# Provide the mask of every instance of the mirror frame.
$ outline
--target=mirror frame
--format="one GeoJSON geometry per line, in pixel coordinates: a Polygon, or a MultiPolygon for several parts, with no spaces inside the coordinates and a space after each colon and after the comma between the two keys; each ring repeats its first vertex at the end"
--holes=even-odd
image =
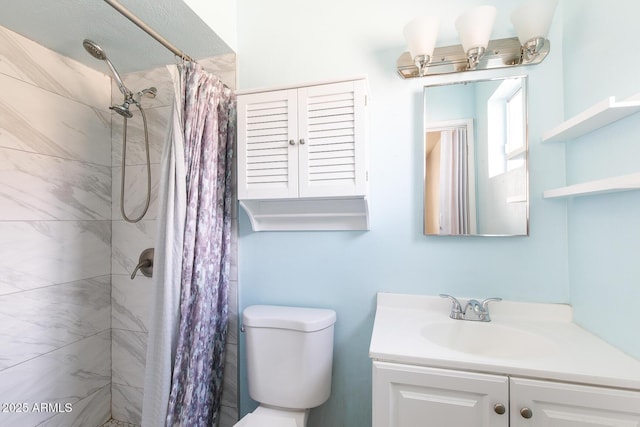
{"type": "MultiPolygon", "coordinates": [[[[424,85],[423,90],[423,124],[421,141],[423,169],[423,187],[422,196],[423,200],[422,213],[422,222],[423,234],[430,237],[434,236],[457,237],[528,237],[530,234],[530,205],[529,152],[529,114],[528,75],[508,75],[504,76],[487,77],[475,79],[456,80],[424,85]],[[524,143],[524,158],[525,162],[524,169],[525,201],[518,200],[514,202],[521,202],[525,203],[525,233],[521,234],[485,234],[481,233],[469,234],[441,234],[427,233],[427,209],[426,191],[427,185],[427,132],[431,129],[436,129],[455,122],[462,123],[470,119],[458,117],[453,119],[448,117],[446,119],[427,122],[427,110],[428,106],[427,91],[430,88],[458,85],[465,85],[471,83],[477,83],[508,80],[509,79],[522,79],[524,91],[524,102],[525,106],[524,119],[524,130],[525,134],[524,143]]],[[[476,126],[474,117],[474,126],[476,126]]],[[[475,134],[473,138],[475,141],[475,134]]]]}

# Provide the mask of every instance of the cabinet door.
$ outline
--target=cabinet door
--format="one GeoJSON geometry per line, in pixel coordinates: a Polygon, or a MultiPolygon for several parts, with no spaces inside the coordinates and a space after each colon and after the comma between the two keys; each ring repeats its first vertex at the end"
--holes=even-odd
{"type": "Polygon", "coordinates": [[[298,197],[298,146],[297,89],[285,90],[257,93],[238,96],[238,199],[293,198],[298,197]]]}
{"type": "Polygon", "coordinates": [[[367,187],[366,132],[366,85],[364,80],[344,82],[300,88],[298,92],[299,114],[299,146],[300,172],[299,181],[301,197],[346,196],[365,196],[367,187]]]}
{"type": "Polygon", "coordinates": [[[509,422],[508,407],[508,378],[503,376],[463,372],[381,362],[373,362],[373,427],[461,427],[465,426],[482,427],[507,427],[509,422]],[[505,414],[499,414],[494,408],[497,406],[505,409],[505,414]]]}
{"type": "Polygon", "coordinates": [[[511,427],[624,427],[640,426],[640,392],[628,391],[589,386],[585,386],[515,378],[511,378],[511,427]],[[524,418],[521,411],[527,416],[531,418],[524,418]]]}

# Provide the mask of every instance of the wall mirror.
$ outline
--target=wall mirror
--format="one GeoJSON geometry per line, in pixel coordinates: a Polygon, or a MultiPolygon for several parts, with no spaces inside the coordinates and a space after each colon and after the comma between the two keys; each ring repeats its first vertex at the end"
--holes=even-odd
{"type": "Polygon", "coordinates": [[[504,78],[428,86],[424,89],[424,234],[430,235],[527,236],[529,231],[528,147],[527,124],[527,77],[509,77],[504,78]]]}

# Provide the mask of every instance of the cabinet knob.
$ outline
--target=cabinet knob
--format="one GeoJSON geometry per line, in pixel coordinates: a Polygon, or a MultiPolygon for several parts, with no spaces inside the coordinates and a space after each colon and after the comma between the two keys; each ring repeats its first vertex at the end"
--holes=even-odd
{"type": "Polygon", "coordinates": [[[506,410],[505,405],[501,403],[498,403],[494,405],[494,409],[495,413],[501,415],[505,414],[506,410]]]}
{"type": "Polygon", "coordinates": [[[302,145],[306,144],[305,143],[305,140],[304,139],[300,139],[299,143],[302,145]]]}
{"type": "Polygon", "coordinates": [[[295,141],[292,139],[289,140],[289,145],[293,145],[291,146],[295,145],[295,141]]]}
{"type": "Polygon", "coordinates": [[[525,407],[520,410],[520,412],[521,416],[526,419],[528,419],[532,418],[533,415],[532,410],[526,407],[525,407]]]}

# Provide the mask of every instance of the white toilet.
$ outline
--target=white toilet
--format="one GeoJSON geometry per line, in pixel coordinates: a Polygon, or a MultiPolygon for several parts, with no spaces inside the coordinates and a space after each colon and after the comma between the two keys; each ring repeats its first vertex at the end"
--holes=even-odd
{"type": "Polygon", "coordinates": [[[246,307],[243,313],[243,328],[245,335],[247,362],[247,372],[250,397],[261,404],[256,410],[242,418],[234,427],[306,427],[309,409],[323,404],[329,397],[331,389],[334,326],[336,319],[336,314],[333,310],[308,308],[260,305],[246,307]]]}

